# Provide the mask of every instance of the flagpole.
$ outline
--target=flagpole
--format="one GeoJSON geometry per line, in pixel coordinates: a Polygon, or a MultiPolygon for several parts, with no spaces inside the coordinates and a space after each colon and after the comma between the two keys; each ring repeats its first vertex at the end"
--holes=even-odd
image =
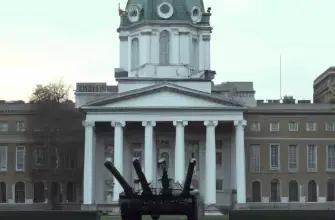
{"type": "Polygon", "coordinates": [[[280,69],[279,74],[280,88],[280,101],[282,98],[282,54],[280,54],[280,69]]]}

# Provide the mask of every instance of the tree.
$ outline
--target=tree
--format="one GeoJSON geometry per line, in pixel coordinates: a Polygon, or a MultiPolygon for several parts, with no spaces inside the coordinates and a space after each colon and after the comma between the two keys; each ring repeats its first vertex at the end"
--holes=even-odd
{"type": "MultiPolygon", "coordinates": [[[[44,85],[37,85],[34,90],[30,98],[30,103],[35,111],[35,114],[28,119],[29,132],[26,133],[35,144],[34,145],[32,157],[33,179],[44,179],[50,187],[51,182],[60,181],[68,182],[75,181],[80,181],[67,176],[66,172],[61,171],[62,168],[76,169],[77,165],[71,165],[78,162],[73,162],[69,155],[69,151],[76,156],[80,147],[84,147],[80,144],[84,138],[84,131],[81,123],[83,119],[83,115],[76,109],[74,103],[69,98],[69,93],[71,90],[71,86],[66,84],[61,80],[44,85]],[[44,164],[42,166],[40,161],[37,166],[36,159],[40,154],[44,158],[39,160],[44,164]],[[59,168],[57,174],[52,170],[59,168]]],[[[52,192],[47,192],[47,198],[49,198],[52,192]]],[[[51,201],[55,199],[50,199],[51,201]]]]}

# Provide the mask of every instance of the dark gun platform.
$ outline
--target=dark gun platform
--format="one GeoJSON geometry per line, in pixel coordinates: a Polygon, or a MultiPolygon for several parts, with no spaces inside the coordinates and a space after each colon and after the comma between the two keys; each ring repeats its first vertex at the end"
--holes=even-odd
{"type": "Polygon", "coordinates": [[[156,220],[159,219],[160,215],[183,215],[187,216],[188,220],[198,220],[197,201],[197,196],[192,194],[191,182],[196,161],[194,158],[190,160],[185,181],[184,186],[178,193],[170,186],[170,179],[168,177],[166,164],[165,160],[158,163],[163,167],[163,174],[161,179],[162,187],[161,189],[156,188],[153,192],[141,168],[140,162],[135,158],[133,165],[142,187],[142,192],[135,192],[133,189],[110,161],[106,161],[104,165],[113,175],[120,184],[124,191],[119,196],[119,202],[122,220],[140,220],[143,215],[151,215],[152,219],[156,220]]]}

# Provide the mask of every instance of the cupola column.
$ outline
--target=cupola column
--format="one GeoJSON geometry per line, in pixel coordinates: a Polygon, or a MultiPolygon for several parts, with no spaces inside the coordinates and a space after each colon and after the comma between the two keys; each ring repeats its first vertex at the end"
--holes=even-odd
{"type": "Polygon", "coordinates": [[[203,56],[204,66],[204,70],[209,70],[211,69],[211,65],[210,61],[211,57],[210,55],[211,51],[210,48],[210,44],[211,36],[208,34],[204,35],[202,35],[203,47],[203,56]]]}

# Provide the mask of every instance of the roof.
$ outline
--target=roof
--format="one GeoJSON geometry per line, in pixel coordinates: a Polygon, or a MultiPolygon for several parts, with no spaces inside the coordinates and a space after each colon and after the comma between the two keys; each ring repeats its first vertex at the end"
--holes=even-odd
{"type": "Polygon", "coordinates": [[[199,6],[200,10],[203,15],[202,21],[197,24],[198,26],[205,25],[209,26],[209,21],[210,13],[206,13],[205,10],[203,0],[179,0],[175,1],[171,0],[128,0],[126,7],[126,10],[128,10],[130,6],[135,5],[139,6],[141,9],[140,17],[138,21],[133,23],[129,21],[127,16],[120,17],[121,21],[119,29],[122,29],[131,27],[136,26],[140,24],[149,24],[156,23],[169,24],[178,23],[178,24],[182,23],[186,24],[195,25],[191,21],[189,13],[193,6],[199,6]],[[157,14],[157,6],[163,2],[167,2],[171,4],[174,8],[174,12],[172,16],[168,19],[164,19],[160,18],[157,14]]]}
{"type": "Polygon", "coordinates": [[[223,83],[215,85],[212,85],[212,91],[230,91],[234,88],[235,88],[237,92],[255,92],[253,86],[253,82],[223,82],[223,83]]]}
{"type": "Polygon", "coordinates": [[[166,82],[162,82],[154,85],[149,86],[124,92],[120,93],[113,94],[105,98],[95,101],[88,103],[82,107],[83,109],[92,107],[97,106],[102,106],[108,104],[112,102],[116,102],[120,100],[123,100],[136,97],[143,95],[161,91],[172,91],[194,97],[230,106],[235,107],[241,107],[245,108],[245,106],[237,101],[233,100],[223,97],[219,97],[210,93],[208,93],[188,88],[166,82]]]}
{"type": "Polygon", "coordinates": [[[271,114],[274,113],[278,114],[291,113],[304,114],[308,113],[327,114],[333,114],[335,118],[335,104],[310,103],[285,104],[281,103],[263,103],[265,104],[261,104],[256,107],[251,107],[246,111],[249,113],[255,113],[260,114],[267,113],[271,114]]]}
{"type": "Polygon", "coordinates": [[[321,74],[314,80],[313,85],[314,87],[323,80],[326,79],[329,75],[334,74],[335,74],[335,66],[330,66],[328,69],[321,74]]]}

